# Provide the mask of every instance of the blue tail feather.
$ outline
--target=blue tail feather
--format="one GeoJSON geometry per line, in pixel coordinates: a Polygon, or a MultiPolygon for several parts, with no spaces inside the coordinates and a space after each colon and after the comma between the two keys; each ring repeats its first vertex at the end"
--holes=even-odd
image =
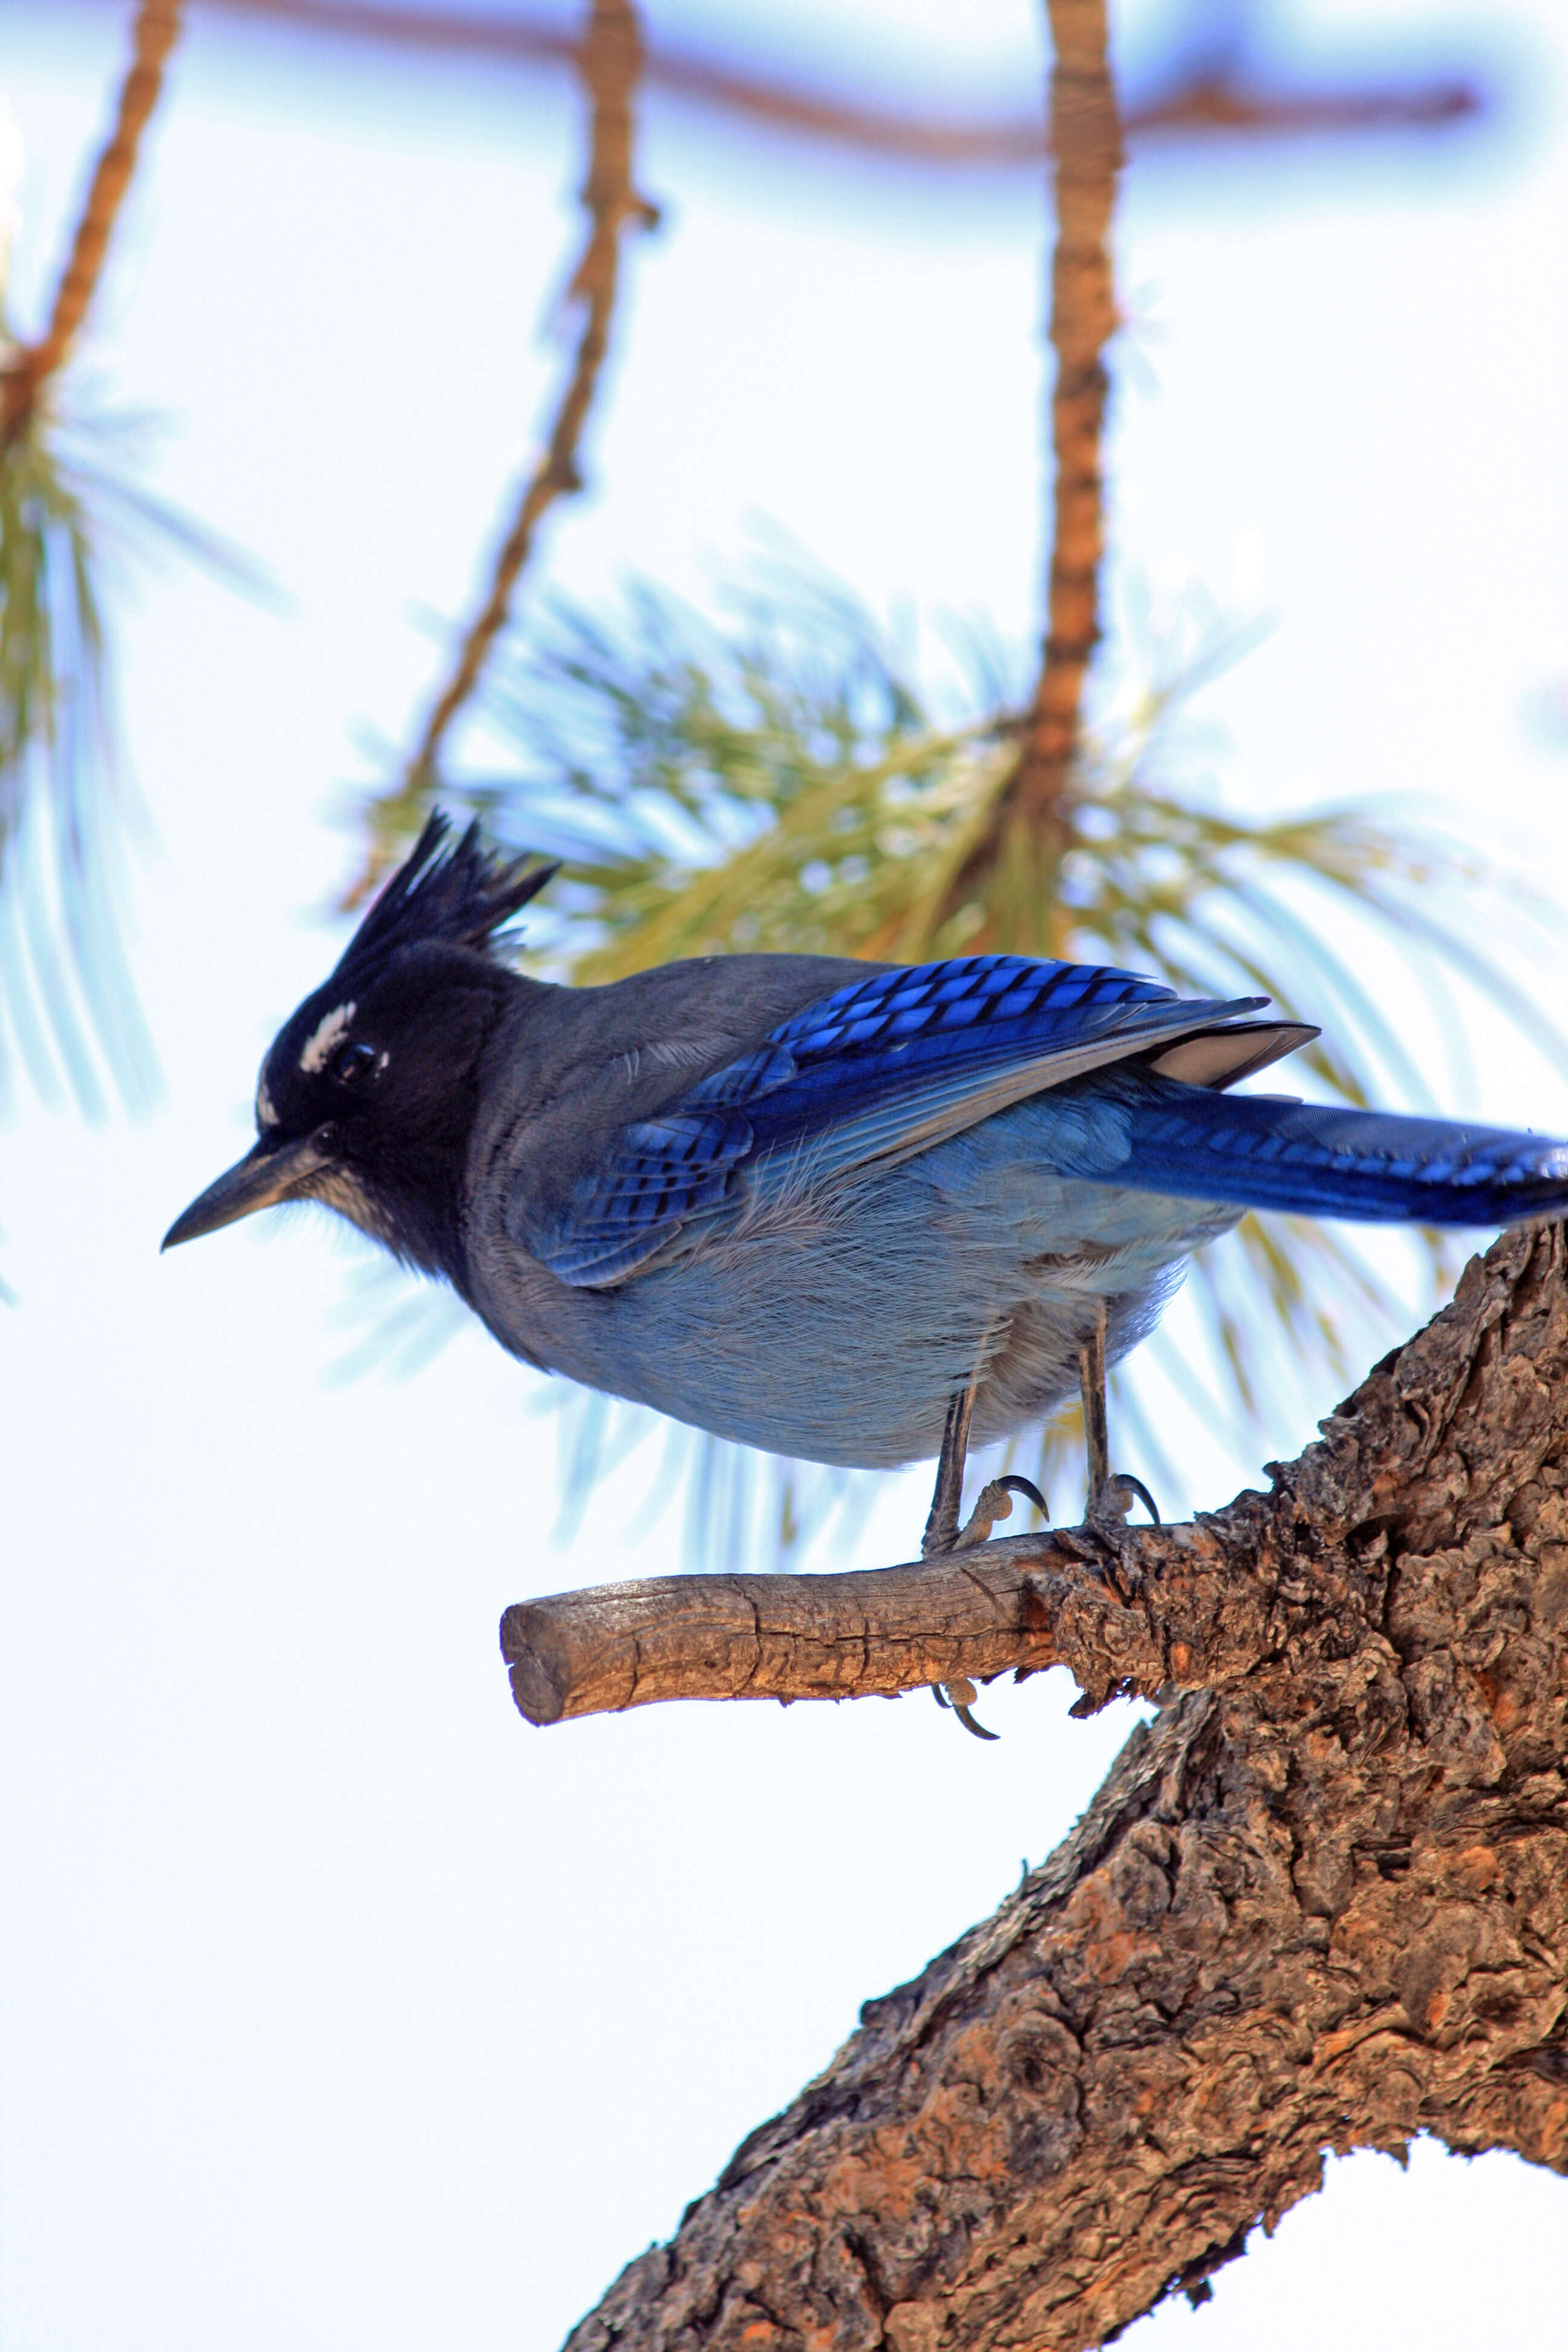
{"type": "Polygon", "coordinates": [[[1525,1133],[1447,1121],[1231,1095],[1147,1079],[1120,1091],[1130,1113],[1127,1159],[1116,1171],[1116,1183],[1181,1197],[1212,1200],[1249,1207],[1362,1221],[1489,1226],[1568,1213],[1568,1143],[1525,1133]]]}

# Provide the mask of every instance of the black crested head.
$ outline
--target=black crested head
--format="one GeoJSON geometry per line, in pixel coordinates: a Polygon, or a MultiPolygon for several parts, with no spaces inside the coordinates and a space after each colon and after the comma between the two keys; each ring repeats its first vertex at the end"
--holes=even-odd
{"type": "Polygon", "coordinates": [[[530,985],[509,968],[498,935],[559,868],[500,855],[486,845],[477,821],[449,847],[450,823],[437,812],[429,818],[411,855],[371,907],[328,980],[284,1024],[264,1058],[257,1095],[258,1145],[178,1220],[164,1244],[190,1239],[277,1200],[314,1198],[342,1212],[405,1261],[463,1282],[458,1205],[485,1047],[510,997],[530,985]]]}
{"type": "Polygon", "coordinates": [[[442,811],[432,811],[412,851],[372,904],[325,986],[369,987],[402,950],[416,945],[436,943],[468,949],[500,961],[498,935],[560,870],[558,863],[530,866],[529,856],[510,859],[487,845],[478,818],[450,847],[451,822],[442,811]]]}

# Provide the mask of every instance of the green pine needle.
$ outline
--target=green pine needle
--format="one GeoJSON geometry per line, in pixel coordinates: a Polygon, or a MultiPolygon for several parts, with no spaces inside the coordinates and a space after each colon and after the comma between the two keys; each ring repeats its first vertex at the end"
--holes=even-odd
{"type": "Polygon", "coordinates": [[[144,423],[110,418],[67,421],[47,396],[0,453],[0,1100],[19,1062],[46,1100],[68,1092],[89,1115],[102,1112],[108,1077],[130,1108],[144,1104],[157,1088],[157,1068],[121,947],[115,876],[128,806],[119,752],[105,593],[106,576],[165,547],[200,561],[235,585],[268,596],[269,585],[247,558],[142,491],[134,479],[147,434],[144,423]]]}

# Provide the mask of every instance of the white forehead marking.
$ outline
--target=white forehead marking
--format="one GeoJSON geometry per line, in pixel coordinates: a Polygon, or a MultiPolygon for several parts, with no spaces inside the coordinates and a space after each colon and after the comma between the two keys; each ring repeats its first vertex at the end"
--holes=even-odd
{"type": "Polygon", "coordinates": [[[258,1084],[256,1104],[256,1116],[258,1126],[269,1128],[278,1125],[278,1115],[272,1102],[263,1076],[258,1084]]]}
{"type": "Polygon", "coordinates": [[[312,1075],[320,1073],[349,1028],[356,1010],[356,1003],[350,1000],[325,1015],[306,1043],[300,1054],[299,1067],[304,1074],[312,1075]]]}

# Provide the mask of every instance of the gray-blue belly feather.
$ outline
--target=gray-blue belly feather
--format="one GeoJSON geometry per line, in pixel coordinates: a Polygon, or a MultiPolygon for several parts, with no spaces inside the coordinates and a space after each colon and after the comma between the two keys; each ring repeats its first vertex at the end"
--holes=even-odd
{"type": "Polygon", "coordinates": [[[1126,1156],[1120,1105],[1045,1095],[1021,1104],[895,1168],[819,1185],[809,1170],[763,1166],[729,1218],[699,1233],[674,1263],[645,1271],[611,1292],[586,1296],[553,1353],[557,1370],[754,1447],[829,1464],[887,1467],[937,1452],[950,1397],[981,1368],[972,1440],[980,1445],[1037,1424],[1075,1391],[1079,1344],[1104,1299],[1113,1361],[1148,1334],[1180,1280],[1186,1254],[1238,1221],[1238,1208],[1126,1190],[1103,1181],[1126,1156]]]}

